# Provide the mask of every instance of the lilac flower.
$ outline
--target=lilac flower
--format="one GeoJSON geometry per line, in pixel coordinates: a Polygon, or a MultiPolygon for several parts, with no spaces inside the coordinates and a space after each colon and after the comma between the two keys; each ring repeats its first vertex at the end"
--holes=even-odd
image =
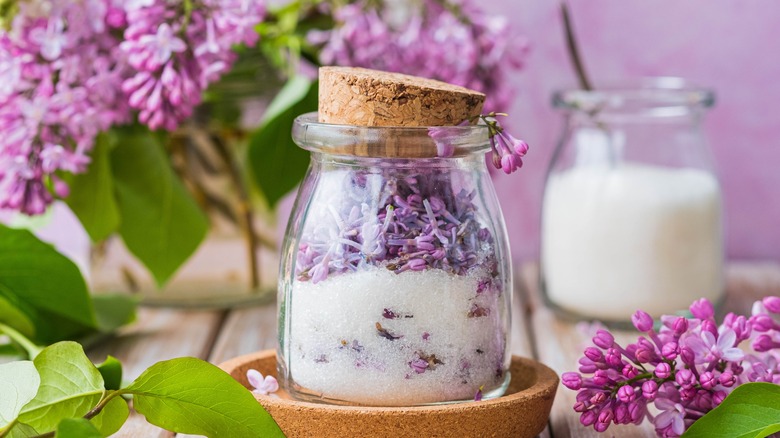
{"type": "Polygon", "coordinates": [[[694,318],[686,319],[675,316],[662,316],[660,329],[654,331],[652,321],[644,312],[637,312],[632,319],[636,328],[645,333],[635,342],[622,347],[605,329],[597,331],[593,339],[594,347],[587,347],[579,361],[579,373],[563,373],[562,378],[563,385],[578,392],[574,410],[580,414],[580,422],[599,431],[605,431],[611,422],[616,424],[641,423],[646,417],[652,421],[659,436],[679,436],[696,420],[721,403],[730,391],[739,384],[760,381],[780,384],[779,346],[780,332],[769,309],[780,303],[775,297],[768,297],[754,304],[750,318],[733,314],[728,314],[720,325],[715,322],[713,305],[708,300],[697,300],[690,308],[694,318]],[[739,345],[744,341],[750,341],[756,354],[747,354],[739,345]],[[652,402],[660,412],[652,416],[647,408],[652,402]]]}
{"type": "Polygon", "coordinates": [[[425,372],[428,368],[428,361],[425,360],[419,357],[416,357],[416,358],[412,360],[409,364],[409,365],[417,374],[421,374],[425,372]]]}
{"type": "Polygon", "coordinates": [[[247,372],[247,379],[250,385],[254,388],[252,392],[262,395],[268,395],[278,391],[279,387],[277,379],[270,375],[264,376],[258,371],[254,369],[249,369],[247,372]]]}
{"type": "Polygon", "coordinates": [[[699,363],[722,359],[731,362],[738,362],[745,356],[741,349],[734,347],[736,340],[736,334],[731,328],[725,328],[717,338],[710,331],[703,331],[699,337],[690,337],[686,338],[686,344],[696,355],[695,360],[699,363]]]}
{"type": "Polygon", "coordinates": [[[323,65],[338,65],[363,67],[409,74],[431,78],[475,89],[487,94],[486,109],[507,108],[513,97],[509,75],[522,68],[528,49],[527,39],[515,35],[507,18],[486,14],[477,9],[471,1],[445,4],[432,0],[424,0],[405,10],[391,1],[377,2],[361,0],[341,5],[332,12],[337,24],[332,31],[311,31],[307,37],[310,43],[322,47],[320,59],[323,65]]]}

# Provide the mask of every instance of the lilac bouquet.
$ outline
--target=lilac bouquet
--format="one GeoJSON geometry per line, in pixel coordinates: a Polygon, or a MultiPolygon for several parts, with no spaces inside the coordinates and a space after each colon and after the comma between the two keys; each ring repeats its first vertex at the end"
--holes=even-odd
{"type": "Polygon", "coordinates": [[[594,347],[587,347],[579,361],[579,372],[567,372],[562,375],[562,383],[569,389],[578,391],[574,410],[581,413],[580,422],[602,433],[612,424],[639,424],[646,419],[652,421],[659,437],[678,437],[697,420],[719,405],[737,386],[751,382],[780,383],[780,369],[777,362],[780,357],[780,325],[775,319],[780,313],[780,297],[771,296],[755,302],[750,317],[728,313],[720,324],[716,322],[712,304],[704,298],[695,302],[690,306],[691,318],[679,316],[662,316],[659,328],[654,328],[654,320],[646,313],[638,310],[631,318],[637,330],[644,333],[636,342],[622,347],[607,330],[599,330],[593,340],[594,347]]]}

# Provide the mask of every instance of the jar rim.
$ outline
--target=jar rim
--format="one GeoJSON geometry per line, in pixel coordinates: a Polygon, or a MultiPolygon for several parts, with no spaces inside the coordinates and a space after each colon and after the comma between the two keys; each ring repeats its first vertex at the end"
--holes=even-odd
{"type": "Polygon", "coordinates": [[[479,125],[421,127],[403,126],[363,126],[334,124],[318,122],[318,112],[311,112],[299,116],[293,121],[292,138],[297,145],[308,151],[333,155],[375,158],[457,158],[485,152],[490,148],[487,125],[479,125]]]}
{"type": "Polygon", "coordinates": [[[680,77],[645,77],[632,80],[626,80],[608,83],[593,90],[573,89],[562,89],[554,92],[552,98],[553,107],[566,111],[636,114],[663,116],[670,116],[687,114],[694,110],[711,108],[715,102],[715,92],[711,89],[700,86],[680,77]]]}

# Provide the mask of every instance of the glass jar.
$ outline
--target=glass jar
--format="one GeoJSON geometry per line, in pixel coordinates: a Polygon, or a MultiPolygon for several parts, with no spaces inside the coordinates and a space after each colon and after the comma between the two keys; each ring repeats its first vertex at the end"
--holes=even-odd
{"type": "Polygon", "coordinates": [[[714,94],[710,91],[691,87],[678,78],[658,78],[627,86],[588,91],[576,90],[557,92],[552,103],[565,117],[565,130],[552,160],[547,179],[542,214],[542,287],[547,301],[560,312],[579,318],[593,318],[608,322],[627,321],[638,308],[656,316],[686,309],[696,298],[705,297],[717,303],[724,295],[722,208],[720,187],[700,124],[705,111],[714,104],[714,94]]]}
{"type": "Polygon", "coordinates": [[[489,146],[486,126],[445,127],[361,127],[318,123],[315,113],[296,118],[292,136],[298,145],[311,152],[311,165],[300,188],[283,244],[279,293],[279,332],[278,365],[281,384],[295,398],[317,402],[387,406],[405,406],[471,400],[479,393],[484,398],[501,396],[509,382],[510,317],[512,282],[508,242],[500,209],[483,157],[489,146]]]}

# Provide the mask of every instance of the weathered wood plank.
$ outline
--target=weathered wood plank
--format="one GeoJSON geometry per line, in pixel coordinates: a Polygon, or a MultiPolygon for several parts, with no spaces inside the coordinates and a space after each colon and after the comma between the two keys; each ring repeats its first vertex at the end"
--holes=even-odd
{"type": "MultiPolygon", "coordinates": [[[[531,322],[535,344],[539,359],[559,373],[576,370],[578,359],[585,347],[589,345],[595,327],[559,320],[552,311],[543,305],[538,286],[538,265],[533,263],[523,266],[520,276],[526,291],[527,299],[531,309],[531,322]]],[[[727,270],[727,298],[724,310],[744,313],[748,312],[753,301],[767,295],[780,295],[780,263],[732,263],[727,270]]],[[[603,437],[591,428],[585,428],[579,424],[579,416],[571,408],[575,401],[575,393],[560,386],[558,391],[551,415],[551,426],[554,437],[603,437]]],[[[611,426],[608,433],[615,436],[654,437],[653,428],[648,422],[639,427],[629,426],[611,426]]],[[[612,330],[619,343],[635,342],[637,336],[637,332],[612,330]]]]}
{"type": "Polygon", "coordinates": [[[234,357],[266,349],[276,348],[277,339],[276,334],[276,304],[272,303],[267,305],[233,310],[229,313],[212,349],[209,359],[213,364],[218,364],[234,357]]]}
{"type": "MultiPolygon", "coordinates": [[[[168,309],[141,308],[139,312],[138,322],[122,330],[118,335],[91,348],[87,353],[93,361],[100,362],[109,354],[118,358],[123,363],[124,379],[131,382],[151,365],[160,361],[183,356],[191,356],[205,358],[209,351],[222,319],[219,311],[179,311],[168,309]]],[[[114,437],[119,438],[171,438],[173,434],[146,422],[142,416],[133,411],[128,421],[114,437]]]]}

